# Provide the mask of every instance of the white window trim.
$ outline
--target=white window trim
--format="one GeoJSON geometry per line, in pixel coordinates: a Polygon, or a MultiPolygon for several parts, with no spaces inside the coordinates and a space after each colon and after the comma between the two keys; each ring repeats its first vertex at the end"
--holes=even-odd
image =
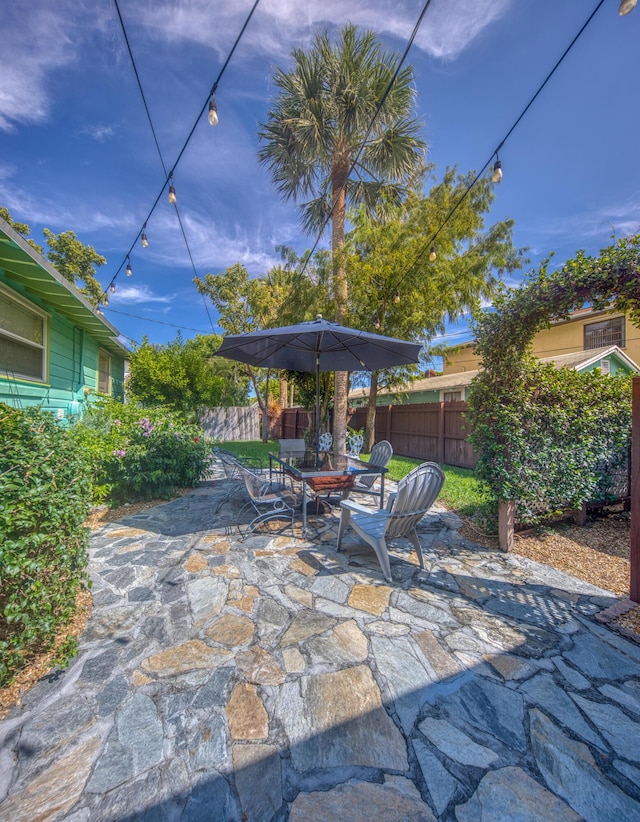
{"type": "Polygon", "coordinates": [[[0,367],[0,376],[8,376],[25,381],[47,384],[48,380],[49,347],[48,343],[49,323],[49,314],[14,291],[0,283],[0,293],[4,294],[7,298],[19,304],[27,311],[43,319],[43,341],[42,345],[0,328],[0,335],[40,350],[42,354],[42,378],[15,372],[10,372],[0,367]]]}
{"type": "Polygon", "coordinates": [[[97,390],[101,393],[111,396],[112,392],[112,362],[113,364],[112,356],[106,349],[100,348],[98,350],[98,357],[96,379],[97,390]],[[100,389],[100,358],[103,354],[107,359],[109,363],[108,380],[108,390],[103,393],[100,389]]]}

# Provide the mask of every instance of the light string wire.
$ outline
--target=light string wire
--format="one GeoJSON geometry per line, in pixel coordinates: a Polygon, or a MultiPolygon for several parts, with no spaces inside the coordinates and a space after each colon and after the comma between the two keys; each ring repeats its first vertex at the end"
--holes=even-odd
{"type": "Polygon", "coordinates": [[[115,273],[110,281],[110,285],[115,282],[123,267],[127,262],[146,225],[153,213],[168,184],[172,181],[173,175],[179,163],[212,96],[215,92],[230,61],[260,1],[255,1],[221,69],[208,94],[206,99],[195,120],[193,125],[174,162],[147,216],[115,273]]]}
{"type": "Polygon", "coordinates": [[[411,264],[397,280],[395,286],[392,286],[391,291],[398,290],[400,286],[429,248],[433,246],[438,236],[485,172],[493,159],[503,147],[505,143],[571,50],[605,1],[599,0],[596,6],[562,54],[517,118],[488,159],[462,194],[450,209],[437,229],[425,243],[411,264]]]}
{"type": "Polygon", "coordinates": [[[393,75],[380,99],[358,150],[349,168],[346,180],[336,194],[330,209],[323,222],[313,246],[310,251],[305,254],[305,260],[293,283],[289,292],[282,302],[281,311],[292,297],[301,282],[302,278],[331,218],[339,200],[349,181],[349,178],[357,164],[360,157],[366,146],[366,142],[370,134],[382,108],[391,90],[406,59],[428,9],[431,4],[432,0],[427,0],[416,22],[400,60],[393,75]]]}
{"type": "MultiPolygon", "coordinates": [[[[135,60],[119,5],[118,0],[114,0],[115,7],[118,15],[123,35],[128,51],[149,124],[163,171],[166,179],[167,177],[167,172],[157,136],[153,123],[135,60]]],[[[177,202],[172,205],[174,205],[179,225],[190,261],[193,270],[194,276],[198,276],[192,254],[178,207],[177,202]]],[[[202,296],[203,305],[212,330],[216,330],[215,329],[204,294],[202,296]]],[[[103,293],[105,298],[108,290],[115,284],[113,279],[103,293]]]]}

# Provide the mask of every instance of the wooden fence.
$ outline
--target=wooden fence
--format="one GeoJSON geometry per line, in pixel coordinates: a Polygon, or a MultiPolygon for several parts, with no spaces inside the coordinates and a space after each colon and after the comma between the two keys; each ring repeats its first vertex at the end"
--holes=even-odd
{"type": "MultiPolygon", "coordinates": [[[[463,416],[467,409],[467,403],[462,401],[414,404],[378,406],[376,414],[375,441],[389,440],[396,454],[460,467],[471,468],[475,467],[475,458],[471,444],[467,440],[468,431],[465,427],[463,416]]],[[[314,413],[300,408],[290,408],[282,411],[279,419],[271,430],[273,438],[302,438],[309,425],[313,431],[314,413]]],[[[350,409],[348,425],[356,429],[364,428],[366,423],[366,408],[350,409]]]]}
{"type": "Polygon", "coordinates": [[[224,441],[245,440],[260,440],[260,413],[258,405],[247,407],[223,407],[207,409],[201,416],[200,421],[206,436],[224,441]]]}

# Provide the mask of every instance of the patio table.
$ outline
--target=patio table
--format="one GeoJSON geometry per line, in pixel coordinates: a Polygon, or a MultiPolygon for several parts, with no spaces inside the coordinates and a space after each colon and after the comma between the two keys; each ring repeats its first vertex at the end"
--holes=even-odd
{"type": "Polygon", "coordinates": [[[318,456],[314,450],[307,450],[302,454],[294,452],[269,453],[270,467],[270,476],[272,476],[275,465],[292,479],[302,483],[302,533],[305,538],[307,516],[306,499],[307,485],[317,492],[336,490],[347,492],[353,486],[356,476],[367,474],[380,474],[381,480],[380,509],[384,503],[384,478],[387,468],[374,465],[351,456],[326,452],[321,452],[318,456]]]}

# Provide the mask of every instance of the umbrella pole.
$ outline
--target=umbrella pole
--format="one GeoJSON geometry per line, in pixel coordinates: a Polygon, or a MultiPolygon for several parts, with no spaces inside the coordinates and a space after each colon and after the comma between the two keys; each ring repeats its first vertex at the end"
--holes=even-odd
{"type": "Polygon", "coordinates": [[[320,414],[320,357],[318,352],[316,355],[316,391],[315,438],[316,468],[319,464],[319,436],[320,414]]]}

